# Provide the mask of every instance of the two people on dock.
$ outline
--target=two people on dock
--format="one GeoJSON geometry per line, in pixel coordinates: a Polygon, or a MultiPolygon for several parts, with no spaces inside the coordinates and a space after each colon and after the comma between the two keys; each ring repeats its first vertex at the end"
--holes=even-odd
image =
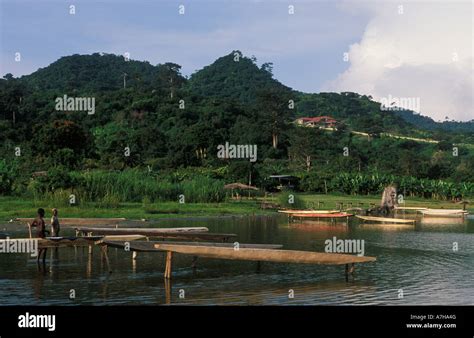
{"type": "MultiPolygon", "coordinates": [[[[43,208],[39,208],[37,212],[37,216],[31,224],[29,224],[30,232],[30,238],[32,237],[31,228],[37,228],[36,237],[39,238],[45,238],[47,233],[54,237],[58,237],[59,235],[60,227],[58,215],[58,210],[55,208],[51,209],[53,214],[51,218],[51,231],[46,230],[46,225],[44,219],[45,215],[45,211],[43,208]]],[[[37,260],[39,261],[41,255],[44,262],[45,260],[47,248],[43,248],[39,250],[37,260]]]]}
{"type": "Polygon", "coordinates": [[[37,233],[36,237],[41,238],[45,238],[47,233],[54,237],[58,237],[59,235],[60,227],[58,215],[58,210],[55,208],[52,209],[51,226],[51,231],[46,230],[46,225],[44,219],[45,215],[45,211],[43,208],[39,208],[37,212],[37,216],[34,220],[30,225],[31,228],[36,227],[37,229],[37,233]]]}

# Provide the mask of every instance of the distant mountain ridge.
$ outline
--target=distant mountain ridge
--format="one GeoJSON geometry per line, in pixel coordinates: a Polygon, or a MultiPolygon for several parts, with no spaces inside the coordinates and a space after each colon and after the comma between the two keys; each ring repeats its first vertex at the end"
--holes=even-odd
{"type": "Polygon", "coordinates": [[[180,65],[168,63],[154,66],[146,61],[127,60],[122,56],[110,54],[96,53],[89,55],[74,55],[62,57],[48,66],[19,79],[34,91],[46,91],[50,90],[67,93],[87,93],[91,95],[97,92],[116,91],[124,87],[140,89],[144,92],[155,90],[163,90],[170,91],[170,87],[199,96],[235,100],[244,104],[253,102],[257,93],[262,90],[272,88],[291,93],[295,98],[296,107],[294,117],[328,115],[338,118],[357,129],[380,129],[397,132],[414,128],[429,131],[465,132],[474,133],[474,122],[460,122],[448,121],[439,123],[426,116],[422,116],[410,111],[380,111],[378,102],[373,101],[371,97],[354,93],[303,93],[295,91],[281,83],[272,76],[272,63],[265,63],[258,67],[256,59],[243,56],[240,51],[236,50],[218,59],[214,62],[191,75],[189,81],[179,73],[180,65]]]}
{"type": "Polygon", "coordinates": [[[416,126],[421,129],[430,130],[434,131],[439,130],[458,132],[474,132],[474,119],[470,121],[464,122],[454,121],[450,121],[436,122],[430,117],[417,114],[415,112],[404,110],[394,111],[395,115],[398,115],[406,121],[416,126]]]}
{"type": "MultiPolygon", "coordinates": [[[[149,62],[143,61],[127,60],[122,56],[111,54],[95,53],[90,55],[80,55],[76,54],[69,56],[62,57],[45,68],[41,68],[32,74],[21,77],[21,80],[26,82],[29,86],[35,90],[58,90],[68,92],[87,92],[119,90],[125,86],[138,88],[147,87],[160,87],[166,81],[160,77],[164,71],[164,65],[153,66],[149,62]]],[[[183,77],[180,81],[184,81],[183,77]]]]}

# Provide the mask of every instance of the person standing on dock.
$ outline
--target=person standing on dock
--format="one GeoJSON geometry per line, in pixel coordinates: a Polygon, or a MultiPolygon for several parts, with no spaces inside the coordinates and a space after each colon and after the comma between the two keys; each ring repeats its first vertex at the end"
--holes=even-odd
{"type": "Polygon", "coordinates": [[[46,229],[44,218],[45,214],[45,210],[43,208],[39,208],[37,211],[37,218],[29,225],[31,228],[36,227],[37,229],[37,236],[35,237],[41,238],[45,238],[46,236],[46,232],[48,232],[46,229]]]}
{"type": "Polygon", "coordinates": [[[58,216],[58,212],[57,208],[53,208],[52,211],[53,214],[51,218],[51,236],[54,237],[59,237],[60,226],[58,216]]]}
{"type": "MultiPolygon", "coordinates": [[[[37,218],[30,224],[28,224],[30,228],[30,238],[31,236],[31,228],[36,227],[37,229],[37,236],[35,237],[41,238],[45,238],[48,231],[46,229],[44,218],[45,214],[45,210],[43,208],[39,208],[37,212],[37,218]]],[[[39,261],[42,254],[43,254],[43,262],[45,261],[46,253],[47,249],[45,248],[43,249],[39,249],[39,254],[38,252],[37,260],[39,261]]]]}

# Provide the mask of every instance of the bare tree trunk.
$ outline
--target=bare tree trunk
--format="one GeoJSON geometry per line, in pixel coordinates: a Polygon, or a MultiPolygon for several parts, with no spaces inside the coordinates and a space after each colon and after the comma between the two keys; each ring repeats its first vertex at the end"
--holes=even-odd
{"type": "Polygon", "coordinates": [[[278,135],[275,133],[273,133],[272,136],[272,145],[274,149],[276,149],[278,145],[278,135]]]}
{"type": "Polygon", "coordinates": [[[395,186],[387,186],[384,190],[382,196],[381,204],[381,208],[386,210],[389,211],[393,210],[396,205],[398,204],[397,201],[397,192],[395,186]]]}

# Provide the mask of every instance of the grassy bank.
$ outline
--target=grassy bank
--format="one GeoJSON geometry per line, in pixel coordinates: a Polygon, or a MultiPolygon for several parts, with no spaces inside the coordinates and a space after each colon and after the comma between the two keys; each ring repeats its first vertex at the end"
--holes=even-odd
{"type": "MultiPolygon", "coordinates": [[[[135,202],[119,203],[116,207],[112,208],[103,207],[101,203],[89,203],[78,206],[64,206],[59,208],[60,217],[124,217],[130,219],[155,219],[173,217],[208,216],[231,215],[240,215],[260,213],[270,213],[271,211],[260,210],[256,202],[244,200],[246,201],[234,201],[219,203],[190,203],[182,204],[175,202],[163,202],[146,204],[135,202]]],[[[24,199],[20,199],[12,197],[0,197],[0,221],[9,220],[16,217],[34,217],[36,213],[37,208],[41,207],[45,209],[48,217],[51,213],[50,209],[56,206],[45,202],[24,199]]]]}
{"type": "MultiPolygon", "coordinates": [[[[318,202],[322,202],[325,204],[319,206],[322,209],[335,209],[338,203],[344,203],[344,206],[352,202],[353,207],[359,207],[359,203],[363,203],[361,207],[365,208],[369,207],[371,203],[375,204],[377,206],[380,204],[381,198],[380,196],[370,195],[329,195],[307,194],[299,194],[300,197],[308,207],[318,207],[318,202]]],[[[423,198],[419,197],[412,197],[405,199],[405,206],[438,208],[455,209],[461,209],[462,205],[449,201],[423,198]]],[[[474,213],[474,203],[466,206],[470,213],[474,213]]]]}
{"type": "MultiPolygon", "coordinates": [[[[130,219],[154,219],[174,217],[187,217],[233,215],[270,214],[275,212],[271,210],[261,210],[257,200],[249,200],[233,201],[229,200],[221,203],[188,203],[182,204],[175,202],[166,202],[144,203],[135,202],[119,203],[113,208],[103,206],[103,204],[90,202],[79,206],[64,206],[60,208],[60,217],[124,217],[130,219]]],[[[34,217],[38,207],[45,207],[48,217],[51,208],[57,206],[45,201],[0,196],[0,221],[7,221],[16,217],[34,217]]],[[[380,202],[380,196],[373,196],[297,194],[308,208],[318,207],[318,202],[324,202],[320,205],[320,209],[335,209],[338,203],[343,203],[346,207],[350,202],[355,207],[361,206],[367,208],[372,202],[377,206],[380,202]]],[[[434,208],[461,208],[461,205],[447,201],[443,201],[419,198],[411,198],[406,201],[406,206],[422,206],[434,208]]],[[[468,209],[470,213],[474,213],[474,205],[470,205],[468,209]]],[[[278,195],[270,200],[278,203],[278,195]]]]}

